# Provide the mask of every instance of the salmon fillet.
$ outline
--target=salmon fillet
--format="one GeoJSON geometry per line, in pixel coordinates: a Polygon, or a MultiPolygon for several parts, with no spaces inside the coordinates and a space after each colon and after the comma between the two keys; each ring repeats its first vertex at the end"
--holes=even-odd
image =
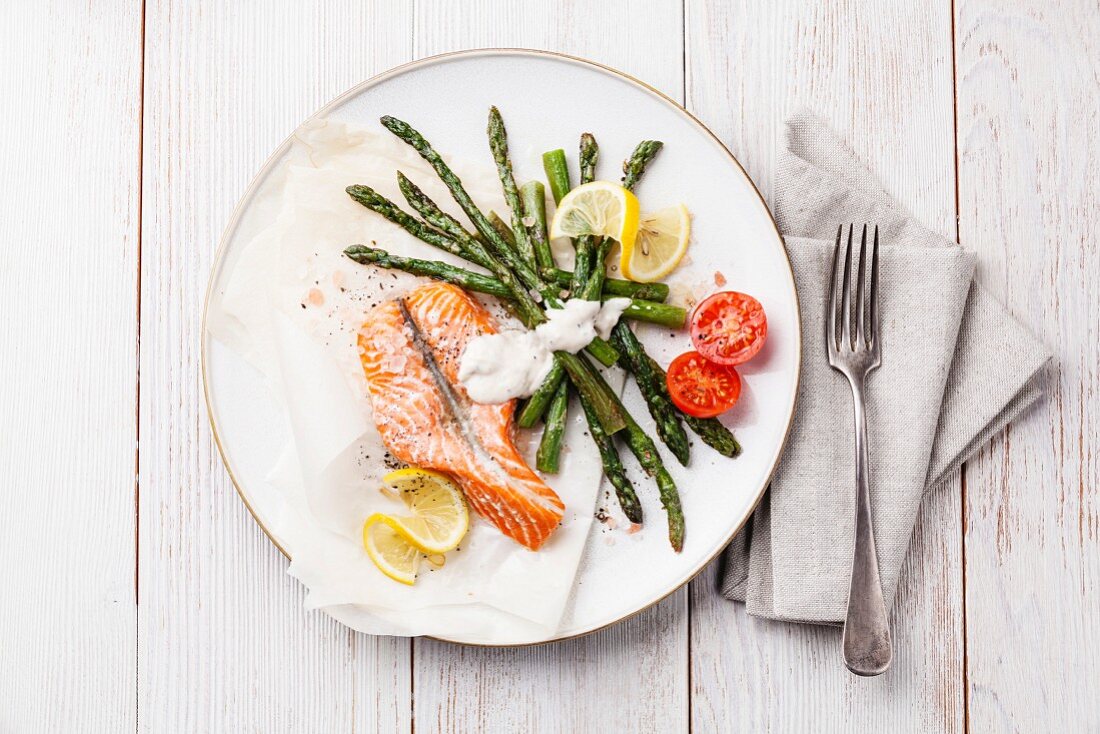
{"type": "Polygon", "coordinates": [[[381,304],[370,311],[358,337],[361,363],[368,383],[375,423],[388,450],[400,461],[449,474],[460,486],[473,509],[507,536],[536,551],[560,523],[565,508],[559,496],[536,475],[519,454],[512,441],[513,400],[496,406],[473,403],[457,379],[461,356],[470,339],[497,331],[488,312],[462,289],[449,284],[435,283],[418,288],[399,299],[381,304]]]}

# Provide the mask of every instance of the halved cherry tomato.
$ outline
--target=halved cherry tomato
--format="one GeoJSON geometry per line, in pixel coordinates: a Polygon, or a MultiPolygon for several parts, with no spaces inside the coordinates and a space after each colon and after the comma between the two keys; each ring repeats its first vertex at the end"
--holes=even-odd
{"type": "Polygon", "coordinates": [[[755,298],[743,293],[728,291],[714,294],[699,303],[692,315],[690,330],[692,342],[698,352],[713,362],[724,365],[738,365],[747,361],[757,354],[763,346],[767,335],[767,320],[762,306],[755,298]]]}
{"type": "Polygon", "coordinates": [[[676,357],[667,370],[667,385],[672,402],[681,410],[692,416],[700,418],[712,418],[732,408],[738,400],[741,392],[741,380],[734,367],[716,364],[697,352],[691,351],[676,357]]]}

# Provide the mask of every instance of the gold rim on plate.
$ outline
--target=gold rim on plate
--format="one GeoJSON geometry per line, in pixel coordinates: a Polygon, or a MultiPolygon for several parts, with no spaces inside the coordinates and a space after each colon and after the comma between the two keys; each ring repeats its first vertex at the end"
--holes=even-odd
{"type": "MultiPolygon", "coordinates": [[[[771,480],[790,434],[801,375],[801,316],[793,272],[784,242],[769,207],[754,182],[734,155],[706,125],[669,96],[631,75],[600,63],[558,52],[521,48],[484,48],[444,53],[399,65],[358,84],[329,102],[303,122],[325,117],[328,113],[348,100],[392,78],[413,70],[443,62],[456,57],[499,56],[525,56],[563,60],[576,65],[597,69],[620,78],[665,104],[704,132],[741,172],[756,194],[773,227],[791,277],[791,293],[795,307],[796,339],[795,385],[791,396],[787,424],[765,479],[757,489],[749,511],[721,543],[717,551],[691,570],[683,581],[635,610],[616,619],[582,631],[535,642],[512,644],[480,643],[428,636],[432,639],[476,647],[524,647],[564,641],[588,635],[625,621],[651,608],[689,583],[724,550],[752,516],[771,480]]],[[[207,366],[207,320],[215,282],[223,264],[230,239],[235,234],[246,207],[254,196],[258,188],[289,149],[294,136],[293,131],[268,158],[252,180],[233,211],[215,254],[204,302],[201,333],[200,358],[204,397],[213,438],[230,480],[247,509],[266,536],[285,557],[292,558],[261,520],[237,478],[221,439],[212,404],[207,366]]]]}

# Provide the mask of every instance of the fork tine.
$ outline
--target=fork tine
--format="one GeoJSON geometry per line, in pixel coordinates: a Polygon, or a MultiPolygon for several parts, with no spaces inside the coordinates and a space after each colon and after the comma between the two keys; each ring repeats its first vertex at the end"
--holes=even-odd
{"type": "Polygon", "coordinates": [[[879,254],[879,236],[878,225],[876,225],[874,234],[870,282],[869,315],[869,335],[868,342],[869,346],[874,346],[878,336],[878,310],[879,254]]]}
{"type": "Polygon", "coordinates": [[[836,240],[832,265],[828,303],[825,318],[825,327],[827,343],[831,351],[838,348],[838,303],[837,299],[838,289],[838,267],[840,260],[840,254],[843,225],[838,225],[836,240]]]}
{"type": "Polygon", "coordinates": [[[865,289],[865,279],[867,244],[867,226],[865,222],[862,232],[858,262],[858,267],[854,308],[855,312],[854,320],[856,327],[852,342],[856,344],[860,342],[867,345],[867,338],[865,328],[867,321],[865,310],[869,302],[865,289]]]}
{"type": "Polygon", "coordinates": [[[851,289],[850,278],[851,274],[852,244],[854,229],[854,224],[850,224],[849,228],[845,253],[843,279],[841,298],[843,329],[841,338],[849,344],[849,348],[854,348],[852,341],[851,318],[851,289]]]}

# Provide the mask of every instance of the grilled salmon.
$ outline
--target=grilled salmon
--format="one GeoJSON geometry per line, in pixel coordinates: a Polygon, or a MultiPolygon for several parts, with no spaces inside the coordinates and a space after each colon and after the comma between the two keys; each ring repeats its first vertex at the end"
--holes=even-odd
{"type": "Polygon", "coordinates": [[[361,363],[368,383],[375,423],[388,450],[401,461],[446,473],[459,484],[473,509],[507,536],[536,551],[560,523],[565,508],[559,496],[536,475],[519,454],[512,441],[514,401],[496,405],[482,405],[471,401],[457,378],[461,356],[470,339],[496,331],[492,318],[479,303],[461,289],[449,284],[435,283],[420,287],[398,299],[378,305],[370,311],[358,337],[361,363]]]}

